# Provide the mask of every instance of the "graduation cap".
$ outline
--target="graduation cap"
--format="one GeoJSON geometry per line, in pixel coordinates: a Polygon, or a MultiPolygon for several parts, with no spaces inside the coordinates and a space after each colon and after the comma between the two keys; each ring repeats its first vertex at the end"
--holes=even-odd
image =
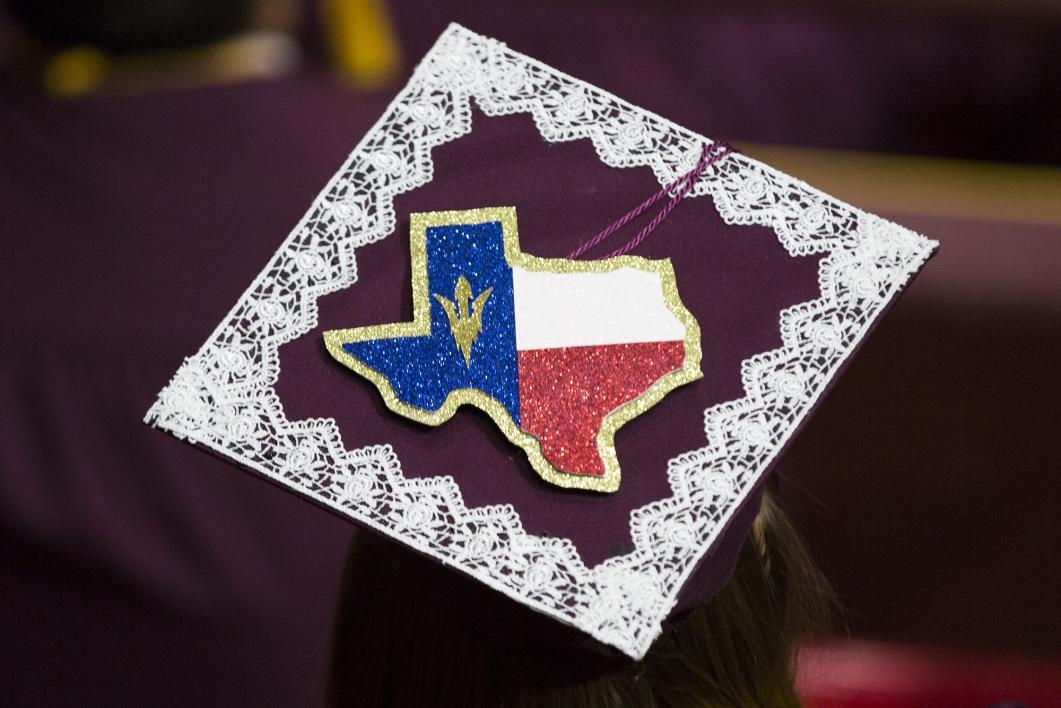
{"type": "Polygon", "coordinates": [[[635,659],[643,657],[669,616],[707,601],[726,581],[756,512],[763,483],[775,462],[872,327],[938,245],[914,232],[848,205],[741,154],[457,25],[450,26],[199,351],[186,359],[147,414],[147,422],[249,469],[635,659]],[[620,247],[622,226],[639,231],[620,247]]]}

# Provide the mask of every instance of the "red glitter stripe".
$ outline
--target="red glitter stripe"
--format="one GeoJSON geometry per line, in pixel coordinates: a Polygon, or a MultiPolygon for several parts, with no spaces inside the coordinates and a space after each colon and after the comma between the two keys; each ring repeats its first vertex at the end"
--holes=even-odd
{"type": "Polygon", "coordinates": [[[541,441],[545,458],[560,471],[601,477],[605,470],[597,449],[597,437],[605,416],[618,407],[640,396],[661,377],[683,366],[685,353],[683,341],[669,341],[593,346],[556,348],[518,351],[518,367],[521,428],[541,441]]]}

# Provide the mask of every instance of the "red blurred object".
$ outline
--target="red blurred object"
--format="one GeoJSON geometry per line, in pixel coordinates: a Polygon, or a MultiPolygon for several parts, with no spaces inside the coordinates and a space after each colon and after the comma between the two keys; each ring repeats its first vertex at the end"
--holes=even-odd
{"type": "Polygon", "coordinates": [[[800,695],[808,708],[944,708],[948,707],[1047,708],[1061,706],[1061,660],[1039,661],[1029,659],[964,653],[908,645],[846,641],[809,644],[801,650],[797,681],[800,695]]]}

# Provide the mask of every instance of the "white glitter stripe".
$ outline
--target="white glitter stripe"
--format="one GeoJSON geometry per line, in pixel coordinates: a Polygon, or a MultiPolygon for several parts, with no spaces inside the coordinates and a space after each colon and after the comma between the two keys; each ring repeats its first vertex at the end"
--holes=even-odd
{"type": "Polygon", "coordinates": [[[632,268],[625,268],[603,273],[556,273],[526,270],[515,266],[513,274],[517,350],[522,350],[664,341],[682,341],[685,335],[681,324],[666,306],[658,274],[632,268]]]}

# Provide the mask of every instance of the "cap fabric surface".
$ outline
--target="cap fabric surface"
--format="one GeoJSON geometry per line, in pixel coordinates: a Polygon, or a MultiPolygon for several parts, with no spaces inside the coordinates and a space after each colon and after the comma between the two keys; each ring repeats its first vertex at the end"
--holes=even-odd
{"type": "MultiPolygon", "coordinates": [[[[700,378],[674,389],[615,432],[614,449],[623,476],[612,494],[552,487],[489,418],[465,406],[436,428],[397,415],[385,405],[376,386],[335,363],[322,344],[324,332],[412,321],[410,217],[415,214],[513,205],[518,215],[520,248],[538,258],[560,259],[642,199],[691,169],[707,139],[454,24],[446,30],[374,127],[368,132],[199,351],[188,357],[147,414],[148,422],[294,490],[306,498],[447,565],[633,658],[643,657],[669,615],[705,601],[724,583],[756,510],[762,483],[779,455],[884,311],[938,245],[904,228],[847,205],[745,156],[733,153],[709,166],[679,205],[632,256],[671,263],[684,306],[699,324],[700,378]]],[[[455,344],[450,356],[463,367],[456,327],[451,323],[455,344]]],[[[538,324],[525,330],[540,340],[552,334],[538,324]]]]}

